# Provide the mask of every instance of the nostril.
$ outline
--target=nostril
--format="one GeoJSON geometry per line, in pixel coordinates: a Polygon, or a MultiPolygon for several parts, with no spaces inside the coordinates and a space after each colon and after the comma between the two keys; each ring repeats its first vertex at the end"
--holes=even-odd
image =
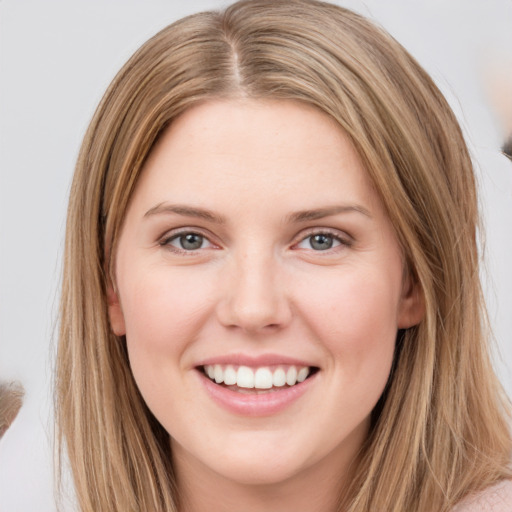
{"type": "Polygon", "coordinates": [[[246,332],[272,332],[278,330],[287,325],[292,317],[289,300],[285,292],[285,287],[280,285],[276,277],[274,267],[275,261],[263,260],[260,253],[257,257],[251,256],[243,262],[243,268],[233,271],[223,284],[222,297],[217,304],[217,317],[220,323],[225,327],[232,329],[236,327],[246,332]]]}

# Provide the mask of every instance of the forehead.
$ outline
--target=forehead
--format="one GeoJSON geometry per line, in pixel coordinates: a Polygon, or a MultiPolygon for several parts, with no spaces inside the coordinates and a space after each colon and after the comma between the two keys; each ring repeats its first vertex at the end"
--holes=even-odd
{"type": "Polygon", "coordinates": [[[210,191],[217,194],[230,187],[233,194],[239,189],[262,193],[281,202],[291,201],[295,194],[302,193],[309,188],[323,195],[325,201],[336,202],[349,193],[360,200],[375,202],[375,191],[358,155],[348,137],[331,117],[311,106],[294,101],[228,100],[206,102],[190,109],[177,119],[163,134],[147,159],[138,188],[159,195],[172,194],[189,196],[175,199],[180,200],[210,191]]]}

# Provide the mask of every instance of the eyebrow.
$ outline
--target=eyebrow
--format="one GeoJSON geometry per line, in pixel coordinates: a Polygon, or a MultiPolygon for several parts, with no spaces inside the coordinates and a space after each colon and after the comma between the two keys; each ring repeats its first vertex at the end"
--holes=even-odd
{"type": "Polygon", "coordinates": [[[144,215],[145,218],[160,214],[175,214],[183,216],[194,217],[209,221],[218,224],[225,224],[226,222],[225,218],[207,209],[183,205],[178,205],[166,203],[161,203],[147,211],[144,215]]]}
{"type": "MultiPolygon", "coordinates": [[[[202,208],[176,204],[170,204],[164,202],[157,205],[148,210],[144,215],[145,218],[161,214],[175,214],[183,216],[194,217],[209,221],[218,224],[226,224],[226,219],[210,210],[202,208]]],[[[368,210],[360,205],[339,205],[315,209],[299,211],[286,216],[286,222],[295,223],[321,219],[327,217],[343,213],[357,212],[371,218],[373,217],[368,210]]]]}
{"type": "Polygon", "coordinates": [[[300,211],[287,216],[287,220],[290,222],[301,222],[320,219],[342,213],[357,212],[371,218],[373,217],[367,209],[360,205],[338,205],[336,206],[331,206],[323,208],[300,211]]]}

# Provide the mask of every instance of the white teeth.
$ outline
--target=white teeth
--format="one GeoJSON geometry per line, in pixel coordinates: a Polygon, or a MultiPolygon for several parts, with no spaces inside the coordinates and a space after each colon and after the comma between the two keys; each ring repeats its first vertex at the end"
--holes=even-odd
{"type": "Polygon", "coordinates": [[[291,366],[288,370],[286,376],[286,383],[291,386],[295,384],[297,379],[297,370],[295,366],[291,366]]]}
{"type": "Polygon", "coordinates": [[[237,382],[237,373],[233,366],[229,365],[230,366],[227,366],[224,372],[224,383],[227,385],[235,385],[237,382]]]}
{"type": "Polygon", "coordinates": [[[307,377],[309,373],[309,368],[305,367],[299,370],[297,377],[297,381],[300,383],[304,381],[307,377]]]}
{"type": "Polygon", "coordinates": [[[254,372],[251,368],[244,366],[239,366],[237,373],[237,383],[236,381],[238,387],[247,388],[255,388],[255,379],[254,372]]]}
{"type": "Polygon", "coordinates": [[[258,368],[255,374],[255,378],[254,380],[255,384],[255,388],[262,389],[269,389],[273,386],[272,377],[272,372],[267,368],[258,368]]]}
{"type": "Polygon", "coordinates": [[[203,368],[207,376],[218,384],[223,383],[228,386],[236,385],[241,388],[271,389],[273,387],[282,387],[286,385],[291,386],[304,381],[310,373],[310,367],[299,367],[293,366],[284,367],[280,366],[273,369],[266,367],[253,368],[245,366],[236,367],[232,365],[223,366],[219,364],[214,365],[207,365],[203,368]]]}
{"type": "Polygon", "coordinates": [[[281,387],[285,385],[286,383],[286,375],[285,371],[281,368],[279,368],[275,370],[273,374],[272,379],[273,386],[277,387],[281,387]]]}
{"type": "Polygon", "coordinates": [[[222,383],[224,380],[224,376],[222,368],[220,365],[215,365],[214,370],[214,378],[216,383],[222,383]]]}

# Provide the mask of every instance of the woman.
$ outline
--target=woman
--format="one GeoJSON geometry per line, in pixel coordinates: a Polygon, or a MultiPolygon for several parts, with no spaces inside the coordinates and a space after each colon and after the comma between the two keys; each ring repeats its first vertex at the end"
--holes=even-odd
{"type": "Polygon", "coordinates": [[[81,510],[233,510],[446,511],[483,489],[478,508],[490,495],[509,496],[511,437],[507,425],[507,403],[488,359],[476,244],[477,213],[475,183],[470,159],[454,115],[429,77],[394,39],[356,14],[325,3],[299,1],[241,1],[221,13],[202,13],[174,23],[146,43],[120,71],[100,104],[83,143],[72,188],[68,216],[57,383],[57,421],[69,455],[81,510]]]}

